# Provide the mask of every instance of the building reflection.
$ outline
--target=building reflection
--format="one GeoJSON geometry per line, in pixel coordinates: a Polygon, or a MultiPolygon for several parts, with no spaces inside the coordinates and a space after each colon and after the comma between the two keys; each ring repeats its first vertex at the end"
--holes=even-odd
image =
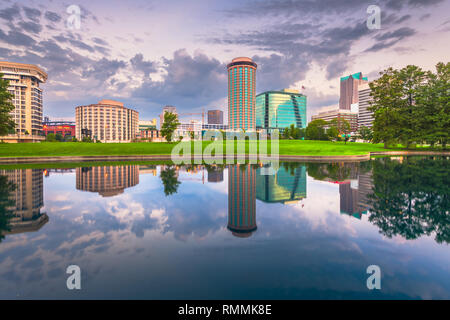
{"type": "Polygon", "coordinates": [[[256,193],[256,198],[264,202],[271,203],[294,203],[306,198],[307,193],[306,170],[306,166],[303,165],[290,168],[282,166],[278,170],[274,175],[263,175],[262,172],[264,168],[257,168],[256,183],[257,188],[256,193]]]}
{"type": "Polygon", "coordinates": [[[222,167],[216,166],[212,165],[214,166],[208,166],[207,169],[208,174],[207,177],[207,181],[210,183],[215,183],[222,182],[223,180],[223,171],[224,171],[222,167]]]}
{"type": "Polygon", "coordinates": [[[9,197],[14,207],[8,208],[12,213],[12,216],[8,223],[10,231],[3,232],[4,235],[28,232],[33,232],[38,230],[49,221],[48,217],[46,213],[41,213],[41,209],[43,206],[43,169],[17,169],[15,170],[0,170],[0,175],[8,177],[6,178],[14,187],[11,191],[9,197]]]}
{"type": "Polygon", "coordinates": [[[104,197],[109,197],[118,195],[124,192],[124,189],[137,185],[139,182],[139,165],[119,165],[117,166],[82,167],[76,168],[76,189],[84,191],[100,193],[99,194],[104,197]]]}
{"type": "Polygon", "coordinates": [[[369,172],[363,173],[360,172],[357,179],[353,179],[349,181],[343,183],[339,185],[340,203],[340,210],[341,214],[347,214],[359,219],[370,210],[370,203],[367,197],[372,193],[373,183],[372,178],[372,174],[369,170],[369,172]]]}
{"type": "Polygon", "coordinates": [[[250,237],[257,228],[256,221],[256,168],[251,165],[230,165],[228,168],[228,224],[227,228],[231,231],[234,236],[243,238],[250,237]]]}

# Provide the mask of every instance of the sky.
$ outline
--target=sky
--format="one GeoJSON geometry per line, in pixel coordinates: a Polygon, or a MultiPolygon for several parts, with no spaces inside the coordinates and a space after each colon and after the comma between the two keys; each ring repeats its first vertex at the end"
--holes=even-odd
{"type": "MultiPolygon", "coordinates": [[[[450,0],[389,0],[385,1],[365,0],[262,0],[242,1],[188,0],[150,1],[146,0],[46,1],[20,1],[2,0],[0,4],[0,60],[36,64],[48,72],[48,80],[44,85],[44,114],[53,119],[74,119],[75,106],[96,103],[102,99],[115,99],[138,111],[142,120],[156,119],[165,105],[175,105],[180,113],[196,113],[210,109],[223,109],[225,118],[227,113],[227,79],[226,66],[234,57],[249,56],[258,64],[256,93],[285,88],[298,89],[307,96],[308,119],[315,113],[335,107],[339,99],[339,77],[359,72],[373,80],[388,67],[400,68],[412,63],[430,71],[440,61],[447,62],[450,50],[450,0]],[[381,10],[380,29],[368,29],[369,5],[378,5],[381,10]],[[73,28],[74,14],[67,9],[76,5],[80,10],[79,28],[73,28]]],[[[184,120],[200,116],[185,115],[180,118],[184,120]]]]}

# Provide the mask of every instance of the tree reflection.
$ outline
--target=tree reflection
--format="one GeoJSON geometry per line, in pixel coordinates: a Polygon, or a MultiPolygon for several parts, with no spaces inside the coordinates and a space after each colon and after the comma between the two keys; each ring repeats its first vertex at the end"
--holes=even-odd
{"type": "Polygon", "coordinates": [[[166,167],[161,169],[160,176],[162,182],[164,187],[164,192],[166,196],[168,196],[177,192],[178,188],[178,186],[182,183],[178,180],[176,168],[172,166],[168,166],[166,167]]]}
{"type": "Polygon", "coordinates": [[[446,159],[441,157],[436,159],[412,157],[407,157],[401,162],[395,159],[385,158],[373,162],[373,193],[368,196],[371,207],[369,221],[379,227],[381,233],[388,237],[399,235],[407,239],[416,239],[423,235],[429,235],[435,232],[435,240],[439,243],[450,243],[450,217],[449,212],[450,168],[446,159]]]}
{"type": "Polygon", "coordinates": [[[14,199],[11,199],[10,194],[14,191],[16,187],[14,183],[10,182],[6,176],[0,176],[0,243],[4,238],[4,232],[8,232],[11,231],[10,226],[10,219],[14,216],[13,209],[15,205],[14,199]]]}

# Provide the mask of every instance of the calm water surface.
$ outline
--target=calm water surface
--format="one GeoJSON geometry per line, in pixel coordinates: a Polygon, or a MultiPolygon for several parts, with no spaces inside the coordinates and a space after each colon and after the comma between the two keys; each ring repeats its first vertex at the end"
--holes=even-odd
{"type": "Polygon", "coordinates": [[[80,167],[69,169],[0,169],[0,298],[15,299],[51,298],[78,299],[106,298],[137,299],[302,299],[314,298],[435,299],[450,299],[450,199],[450,160],[443,158],[402,157],[377,159],[361,163],[282,163],[275,175],[262,175],[264,168],[258,165],[202,166],[136,165],[80,167]],[[78,265],[82,273],[82,290],[68,290],[66,268],[73,264],[78,265]],[[368,290],[366,267],[377,264],[382,271],[381,290],[368,290]]]}

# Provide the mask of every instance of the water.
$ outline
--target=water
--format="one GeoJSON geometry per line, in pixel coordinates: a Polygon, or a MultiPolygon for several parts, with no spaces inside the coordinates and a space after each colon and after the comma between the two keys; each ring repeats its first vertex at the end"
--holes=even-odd
{"type": "Polygon", "coordinates": [[[305,299],[355,298],[374,299],[450,299],[450,269],[449,160],[442,158],[403,157],[378,159],[361,163],[283,163],[275,176],[264,176],[259,165],[235,165],[222,167],[150,165],[112,165],[63,169],[0,169],[0,229],[3,235],[0,245],[0,298],[15,299],[51,298],[74,299],[305,299]],[[81,267],[81,290],[68,290],[66,269],[70,264],[81,267]],[[378,265],[381,270],[381,290],[369,290],[366,285],[368,265],[378,265]]]}

